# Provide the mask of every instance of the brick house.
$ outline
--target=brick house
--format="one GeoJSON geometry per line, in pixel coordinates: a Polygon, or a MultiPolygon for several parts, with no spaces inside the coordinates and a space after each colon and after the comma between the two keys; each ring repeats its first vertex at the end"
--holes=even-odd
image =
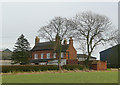
{"type": "MultiPolygon", "coordinates": [[[[56,50],[56,46],[60,41],[60,39],[58,35],[56,35],[55,41],[45,42],[40,42],[40,40],[37,36],[35,39],[35,46],[32,48],[31,53],[32,51],[32,57],[30,61],[31,64],[37,64],[41,65],[45,64],[50,65],[48,64],[53,64],[57,65],[58,63],[58,59],[59,55],[57,51],[56,50]]],[[[67,44],[67,40],[65,38],[61,47],[61,65],[67,64],[66,63],[66,61],[69,60],[73,60],[77,58],[77,52],[73,45],[73,41],[72,37],[70,37],[69,42],[69,44],[67,44]]]]}

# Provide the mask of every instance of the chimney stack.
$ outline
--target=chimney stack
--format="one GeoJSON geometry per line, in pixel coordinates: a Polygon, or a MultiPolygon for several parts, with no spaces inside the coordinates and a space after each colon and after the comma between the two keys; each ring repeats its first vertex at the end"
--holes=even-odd
{"type": "Polygon", "coordinates": [[[73,46],[73,41],[72,37],[70,37],[69,44],[71,46],[73,46]]]}
{"type": "Polygon", "coordinates": [[[41,40],[37,37],[39,36],[36,36],[35,41],[35,45],[37,45],[40,41],[41,40]]]}
{"type": "Polygon", "coordinates": [[[65,45],[67,45],[67,41],[65,37],[63,43],[65,45]]]}

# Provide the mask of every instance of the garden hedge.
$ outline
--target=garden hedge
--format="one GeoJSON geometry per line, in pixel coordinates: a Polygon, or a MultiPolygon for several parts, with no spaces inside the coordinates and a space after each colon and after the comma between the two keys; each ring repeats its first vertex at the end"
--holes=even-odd
{"type": "Polygon", "coordinates": [[[25,72],[36,71],[40,71],[53,70],[58,70],[58,66],[54,65],[13,65],[9,66],[2,66],[2,71],[3,73],[12,72],[25,72]]]}
{"type": "MultiPolygon", "coordinates": [[[[2,71],[3,73],[12,72],[25,72],[36,71],[40,71],[53,70],[58,70],[58,66],[56,65],[11,65],[7,66],[2,66],[2,71]]],[[[63,65],[62,68],[63,69],[69,70],[80,69],[80,70],[84,68],[83,67],[79,65],[63,65]]]]}
{"type": "Polygon", "coordinates": [[[83,68],[83,66],[78,64],[69,65],[68,63],[68,65],[64,65],[63,64],[62,69],[71,70],[73,70],[77,69],[82,70],[83,68]]]}

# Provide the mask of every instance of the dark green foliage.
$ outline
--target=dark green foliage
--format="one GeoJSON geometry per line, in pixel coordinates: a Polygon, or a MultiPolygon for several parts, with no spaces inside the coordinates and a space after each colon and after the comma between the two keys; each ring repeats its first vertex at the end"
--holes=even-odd
{"type": "Polygon", "coordinates": [[[24,36],[23,33],[17,40],[16,44],[15,42],[15,47],[13,53],[12,58],[11,58],[14,63],[27,64],[29,62],[28,59],[30,56],[30,50],[29,52],[30,48],[30,45],[28,41],[24,36]]]}
{"type": "Polygon", "coordinates": [[[74,70],[77,69],[82,70],[83,68],[83,66],[79,65],[64,65],[63,64],[62,69],[70,70],[74,70]]]}
{"type": "Polygon", "coordinates": [[[120,67],[115,64],[116,65],[112,64],[114,65],[107,65],[107,68],[120,68],[120,67]]]}
{"type": "Polygon", "coordinates": [[[30,55],[30,52],[29,51],[23,52],[25,51],[19,51],[17,52],[13,52],[12,59],[13,62],[14,60],[14,63],[26,64],[29,63],[28,57],[29,59],[30,55]]]}
{"type": "MultiPolygon", "coordinates": [[[[2,71],[3,73],[12,72],[25,72],[36,71],[40,71],[53,70],[58,70],[58,66],[56,65],[13,65],[9,66],[2,66],[2,71]]],[[[77,69],[82,70],[83,68],[83,66],[79,65],[66,65],[62,66],[62,69],[70,70],[74,70],[77,69]]]]}
{"type": "Polygon", "coordinates": [[[58,66],[54,65],[14,65],[10,66],[2,66],[2,71],[3,73],[12,72],[25,72],[36,71],[40,71],[53,70],[58,70],[58,66]]]}

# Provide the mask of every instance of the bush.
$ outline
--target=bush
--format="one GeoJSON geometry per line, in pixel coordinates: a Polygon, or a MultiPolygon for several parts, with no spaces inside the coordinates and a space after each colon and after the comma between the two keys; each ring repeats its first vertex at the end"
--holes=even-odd
{"type": "Polygon", "coordinates": [[[63,65],[62,68],[63,69],[69,70],[73,70],[77,69],[82,70],[83,68],[83,66],[77,64],[75,65],[63,65]]]}
{"type": "Polygon", "coordinates": [[[40,71],[53,70],[58,70],[58,66],[54,65],[13,65],[9,66],[2,66],[2,71],[3,73],[12,72],[25,72],[36,71],[40,71]]]}
{"type": "MultiPolygon", "coordinates": [[[[12,65],[8,66],[2,66],[2,71],[3,73],[12,72],[27,72],[36,71],[34,72],[39,71],[53,70],[58,70],[58,66],[56,65],[12,65]]],[[[62,69],[70,70],[74,70],[77,69],[82,70],[83,68],[83,66],[79,65],[64,65],[63,64],[62,69]]]]}
{"type": "Polygon", "coordinates": [[[120,66],[116,65],[107,65],[107,68],[120,68],[120,66]]]}

